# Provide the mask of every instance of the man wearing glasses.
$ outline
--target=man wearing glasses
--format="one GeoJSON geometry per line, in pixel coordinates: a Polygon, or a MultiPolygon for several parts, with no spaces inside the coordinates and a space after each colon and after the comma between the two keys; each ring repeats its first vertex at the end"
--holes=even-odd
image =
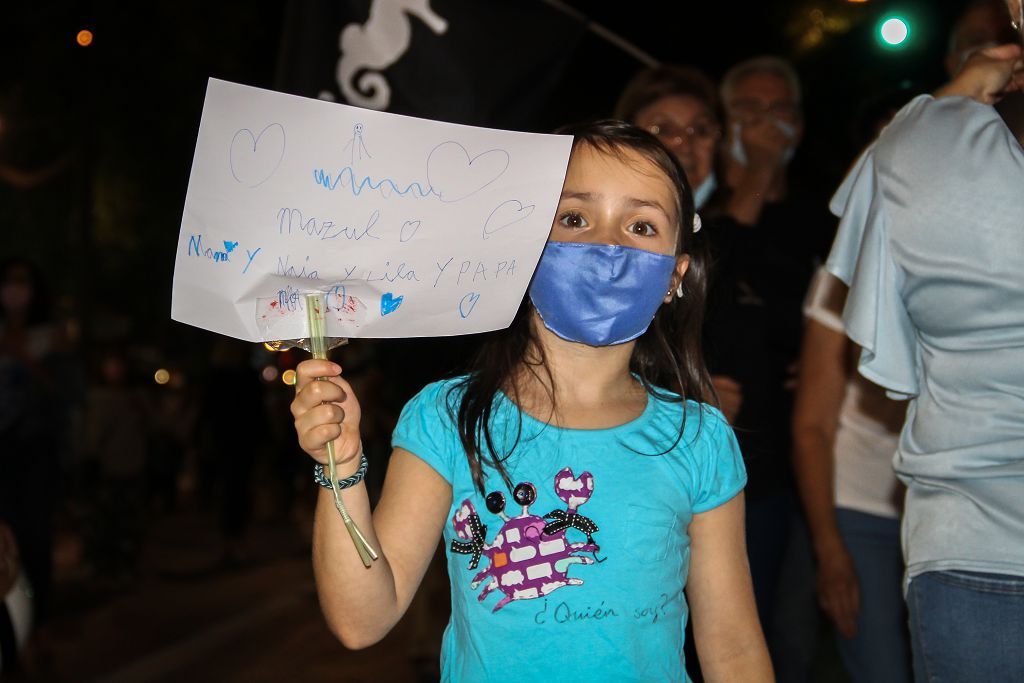
{"type": "Polygon", "coordinates": [[[806,531],[801,522],[791,465],[791,418],[795,367],[802,330],[801,307],[815,263],[826,252],[834,220],[827,214],[825,196],[809,196],[802,186],[791,182],[790,165],[803,134],[800,81],[790,65],[777,57],[763,56],[738,64],[726,72],[720,88],[725,116],[720,167],[723,186],[705,213],[715,266],[711,280],[705,348],[722,408],[736,430],[748,467],[747,545],[758,608],[780,680],[805,672],[814,651],[816,610],[813,592],[813,568],[806,531]],[[782,626],[776,615],[790,615],[782,626]]]}

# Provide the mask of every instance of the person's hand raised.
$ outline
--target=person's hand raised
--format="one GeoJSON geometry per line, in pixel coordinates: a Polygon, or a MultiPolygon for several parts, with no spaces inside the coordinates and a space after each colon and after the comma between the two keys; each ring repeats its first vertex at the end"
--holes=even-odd
{"type": "Polygon", "coordinates": [[[951,81],[936,92],[935,97],[956,95],[970,97],[982,103],[993,104],[999,101],[1006,94],[1024,90],[1024,63],[1021,46],[1016,44],[1007,44],[977,50],[967,58],[951,81]]]}
{"type": "Polygon", "coordinates": [[[349,383],[341,377],[341,367],[331,361],[310,359],[302,362],[296,368],[296,396],[290,405],[300,447],[318,462],[326,465],[328,461],[326,444],[333,440],[338,465],[352,461],[357,466],[361,447],[359,426],[361,415],[359,403],[349,383]]]}

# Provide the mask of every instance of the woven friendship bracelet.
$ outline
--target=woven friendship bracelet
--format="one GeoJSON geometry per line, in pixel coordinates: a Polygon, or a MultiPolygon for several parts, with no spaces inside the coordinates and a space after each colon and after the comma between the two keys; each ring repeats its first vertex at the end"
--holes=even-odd
{"type": "MultiPolygon", "coordinates": [[[[341,479],[337,482],[339,490],[347,489],[357,484],[362,481],[367,471],[368,465],[368,461],[364,451],[360,456],[360,466],[356,473],[344,479],[341,479]]],[[[321,486],[328,489],[332,488],[331,482],[325,471],[325,466],[316,462],[314,465],[314,480],[321,486]]]]}

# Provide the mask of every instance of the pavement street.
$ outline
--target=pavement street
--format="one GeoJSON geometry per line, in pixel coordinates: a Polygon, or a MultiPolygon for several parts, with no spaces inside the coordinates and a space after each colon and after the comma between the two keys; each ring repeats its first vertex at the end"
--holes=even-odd
{"type": "Polygon", "coordinates": [[[89,575],[76,565],[76,538],[65,536],[59,539],[55,614],[40,635],[22,674],[8,676],[5,681],[98,681],[104,683],[235,681],[312,681],[393,683],[426,680],[414,671],[412,656],[415,643],[423,660],[436,667],[436,645],[447,617],[444,600],[429,601],[434,613],[424,613],[422,601],[379,645],[359,652],[346,651],[328,631],[317,603],[309,553],[310,521],[308,516],[284,520],[267,518],[253,522],[236,561],[225,563],[215,520],[193,508],[151,522],[137,578],[113,582],[89,575]]]}

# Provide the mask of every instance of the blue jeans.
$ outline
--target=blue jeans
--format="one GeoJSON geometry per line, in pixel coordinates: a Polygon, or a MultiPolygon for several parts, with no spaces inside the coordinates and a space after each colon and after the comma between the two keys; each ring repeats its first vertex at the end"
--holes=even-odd
{"type": "Polygon", "coordinates": [[[912,680],[910,645],[904,602],[901,592],[904,567],[900,544],[899,520],[838,507],[836,513],[840,534],[852,558],[858,578],[860,593],[860,611],[857,621],[857,635],[851,640],[837,634],[839,651],[851,679],[856,683],[908,683],[912,680]]]}
{"type": "Polygon", "coordinates": [[[963,571],[939,571],[921,574],[911,580],[907,597],[910,619],[915,677],[916,683],[988,683],[1024,681],[1024,576],[993,574],[963,571]]]}

